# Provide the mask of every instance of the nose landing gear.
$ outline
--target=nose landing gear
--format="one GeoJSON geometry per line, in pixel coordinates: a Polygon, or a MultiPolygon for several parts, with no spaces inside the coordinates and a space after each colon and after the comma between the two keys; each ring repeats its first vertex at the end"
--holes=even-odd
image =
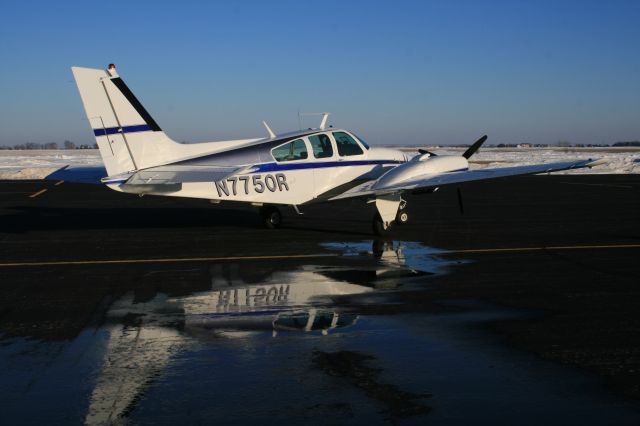
{"type": "Polygon", "coordinates": [[[408,213],[406,209],[407,203],[405,200],[401,199],[400,206],[399,204],[397,215],[396,213],[395,223],[399,225],[404,225],[409,222],[409,217],[408,213]]]}
{"type": "Polygon", "coordinates": [[[409,220],[409,216],[405,206],[407,205],[406,200],[400,199],[395,217],[391,216],[392,220],[384,220],[379,210],[374,215],[372,222],[372,229],[375,235],[381,236],[385,236],[389,234],[391,230],[393,224],[401,225],[405,225],[409,220]]]}
{"type": "Polygon", "coordinates": [[[378,236],[384,236],[389,235],[392,222],[384,222],[381,216],[377,211],[374,215],[372,222],[372,229],[374,234],[378,236]]]}

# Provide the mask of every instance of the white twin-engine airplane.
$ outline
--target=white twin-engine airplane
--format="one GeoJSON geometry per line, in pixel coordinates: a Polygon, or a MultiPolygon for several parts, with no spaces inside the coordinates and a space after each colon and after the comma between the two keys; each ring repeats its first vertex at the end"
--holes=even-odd
{"type": "Polygon", "coordinates": [[[281,224],[282,216],[278,206],[290,205],[299,213],[298,206],[313,202],[330,201],[358,197],[375,203],[377,213],[373,220],[373,230],[379,234],[386,233],[393,223],[407,223],[406,203],[401,196],[407,191],[432,192],[441,186],[501,177],[540,173],[593,166],[600,162],[589,160],[541,164],[517,167],[469,170],[468,158],[486,141],[486,135],[472,145],[462,156],[444,156],[421,150],[414,157],[395,149],[368,146],[363,140],[347,130],[327,127],[327,114],[323,115],[319,128],[276,135],[265,122],[268,137],[249,139],[188,144],[177,143],[167,136],[118,75],[114,65],[110,64],[107,70],[73,67],[73,73],[105,167],[65,167],[49,175],[47,179],[91,183],[102,183],[117,191],[130,193],[206,199],[212,202],[228,201],[245,202],[260,207],[260,212],[266,226],[273,229],[281,224]]]}

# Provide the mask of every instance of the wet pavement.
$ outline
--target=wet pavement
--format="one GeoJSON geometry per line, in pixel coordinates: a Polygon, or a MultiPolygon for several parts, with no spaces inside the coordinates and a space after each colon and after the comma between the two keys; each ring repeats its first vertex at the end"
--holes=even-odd
{"type": "Polygon", "coordinates": [[[61,271],[46,281],[50,293],[43,303],[61,303],[51,324],[46,317],[22,318],[21,332],[5,334],[0,347],[0,362],[4,372],[0,380],[0,403],[4,418],[14,423],[157,424],[191,423],[250,424],[272,422],[327,424],[395,423],[404,424],[467,424],[478,417],[497,423],[538,424],[543,423],[637,424],[640,419],[639,404],[605,393],[597,379],[573,368],[564,368],[503,345],[498,338],[474,329],[475,325],[498,319],[525,317],[533,313],[505,309],[472,301],[447,301],[433,311],[403,299],[402,294],[431,291],[433,279],[465,264],[465,259],[449,260],[445,251],[410,242],[372,241],[326,244],[316,259],[206,263],[183,265],[143,266],[136,271],[136,282],[129,287],[107,265],[98,271],[102,281],[61,271]],[[61,339],[57,328],[66,321],[65,312],[73,314],[75,301],[64,301],[70,289],[90,286],[105,293],[94,300],[84,326],[61,339]]]}
{"type": "Polygon", "coordinates": [[[0,182],[0,407],[3,422],[14,424],[245,424],[266,423],[341,424],[541,424],[639,424],[640,318],[638,313],[640,181],[632,176],[553,177],[547,176],[465,186],[465,215],[458,213],[456,191],[408,198],[412,222],[386,241],[373,241],[369,233],[370,210],[361,205],[310,206],[301,217],[289,216],[283,230],[261,230],[252,212],[186,200],[129,197],[92,186],[44,184],[48,191],[32,198],[44,185],[37,182],[0,182]]]}

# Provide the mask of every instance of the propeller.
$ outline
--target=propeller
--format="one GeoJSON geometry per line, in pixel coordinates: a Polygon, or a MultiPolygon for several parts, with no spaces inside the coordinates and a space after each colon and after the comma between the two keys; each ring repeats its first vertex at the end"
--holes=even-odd
{"type": "Polygon", "coordinates": [[[457,188],[457,192],[458,204],[461,215],[464,215],[464,207],[462,195],[462,192],[459,186],[457,188]]]}
{"type": "Polygon", "coordinates": [[[487,135],[484,135],[465,151],[462,156],[467,159],[469,159],[481,146],[487,139],[487,135]]]}
{"type": "MultiPolygon", "coordinates": [[[[475,142],[464,152],[462,156],[467,159],[469,159],[482,145],[487,139],[487,135],[484,135],[475,142]]],[[[464,215],[464,206],[463,202],[462,191],[458,185],[457,190],[458,205],[461,214],[464,215]]]]}
{"type": "MultiPolygon", "coordinates": [[[[468,159],[480,148],[483,143],[487,140],[488,136],[484,135],[470,146],[462,155],[464,158],[468,159]]],[[[435,157],[437,154],[433,152],[429,151],[425,149],[418,149],[418,151],[421,155],[428,154],[435,157]]]]}
{"type": "Polygon", "coordinates": [[[437,156],[437,154],[427,150],[423,149],[418,149],[418,151],[421,155],[428,154],[431,156],[437,156]]]}

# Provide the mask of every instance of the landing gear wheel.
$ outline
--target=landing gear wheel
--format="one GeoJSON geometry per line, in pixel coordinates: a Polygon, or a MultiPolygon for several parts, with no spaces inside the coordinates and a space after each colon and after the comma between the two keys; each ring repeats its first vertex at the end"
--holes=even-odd
{"type": "Polygon", "coordinates": [[[260,209],[260,214],[262,218],[263,223],[266,228],[271,229],[279,228],[282,223],[282,215],[280,211],[277,207],[272,206],[268,206],[260,209]]]}
{"type": "Polygon", "coordinates": [[[404,225],[409,221],[409,217],[407,211],[405,210],[399,210],[396,216],[395,223],[399,225],[404,225]]]}
{"type": "Polygon", "coordinates": [[[406,224],[409,220],[409,216],[407,210],[406,211],[407,204],[406,200],[402,199],[401,199],[396,216],[395,221],[398,225],[402,225],[406,224]]]}
{"type": "Polygon", "coordinates": [[[389,234],[391,227],[391,223],[385,223],[382,219],[379,213],[376,213],[373,218],[372,225],[373,233],[379,236],[385,236],[389,234]]]}

